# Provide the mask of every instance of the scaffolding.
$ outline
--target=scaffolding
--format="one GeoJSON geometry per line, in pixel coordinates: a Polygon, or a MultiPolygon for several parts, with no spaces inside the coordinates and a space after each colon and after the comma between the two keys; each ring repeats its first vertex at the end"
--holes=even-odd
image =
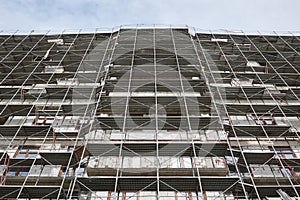
{"type": "Polygon", "coordinates": [[[300,122],[299,118],[300,108],[299,94],[300,38],[296,33],[251,33],[223,31],[206,31],[187,26],[135,25],[125,25],[111,30],[98,29],[86,31],[82,30],[54,33],[50,31],[22,33],[14,32],[0,35],[0,168],[1,174],[0,199],[105,199],[178,200],[295,199],[300,199],[300,148],[299,144],[300,122]]]}

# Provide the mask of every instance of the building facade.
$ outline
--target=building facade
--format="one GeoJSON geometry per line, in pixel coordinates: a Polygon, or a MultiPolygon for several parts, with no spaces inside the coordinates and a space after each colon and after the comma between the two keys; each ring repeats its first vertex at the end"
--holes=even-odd
{"type": "Polygon", "coordinates": [[[180,200],[299,199],[300,191],[300,147],[299,143],[300,123],[299,117],[300,109],[300,37],[291,33],[270,34],[199,30],[191,27],[157,26],[138,26],[124,26],[108,31],[100,29],[85,31],[54,33],[48,31],[23,33],[16,32],[0,34],[0,140],[1,172],[0,199],[53,199],[158,200],[180,200]]]}

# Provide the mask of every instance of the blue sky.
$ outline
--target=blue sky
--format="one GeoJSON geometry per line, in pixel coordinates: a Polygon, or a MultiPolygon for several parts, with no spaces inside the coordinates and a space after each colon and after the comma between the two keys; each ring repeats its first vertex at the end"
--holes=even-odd
{"type": "Polygon", "coordinates": [[[0,0],[0,26],[2,30],[29,30],[33,29],[38,30],[54,29],[55,30],[106,27],[110,28],[124,24],[186,24],[203,29],[213,29],[245,30],[253,31],[257,30],[268,31],[274,30],[291,31],[300,31],[300,0],[0,0]]]}

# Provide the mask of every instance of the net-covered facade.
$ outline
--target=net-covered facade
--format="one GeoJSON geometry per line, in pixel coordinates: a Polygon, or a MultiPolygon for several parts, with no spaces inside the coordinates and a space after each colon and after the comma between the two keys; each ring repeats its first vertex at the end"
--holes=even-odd
{"type": "Polygon", "coordinates": [[[161,27],[123,26],[109,31],[100,30],[54,33],[50,32],[22,34],[18,32],[0,34],[0,173],[0,199],[54,199],[157,200],[189,200],[280,199],[298,199],[300,194],[300,147],[299,143],[300,123],[300,88],[300,37],[292,33],[284,34],[272,34],[233,32],[202,31],[191,27],[161,27]]]}

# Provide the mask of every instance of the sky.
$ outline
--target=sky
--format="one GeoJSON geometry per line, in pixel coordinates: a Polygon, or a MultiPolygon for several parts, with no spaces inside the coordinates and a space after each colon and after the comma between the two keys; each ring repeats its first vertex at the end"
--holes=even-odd
{"type": "Polygon", "coordinates": [[[125,24],[164,24],[187,25],[201,29],[207,30],[228,29],[228,30],[261,31],[300,31],[300,0],[0,0],[0,30],[50,30],[107,28],[116,27],[125,24]]]}

